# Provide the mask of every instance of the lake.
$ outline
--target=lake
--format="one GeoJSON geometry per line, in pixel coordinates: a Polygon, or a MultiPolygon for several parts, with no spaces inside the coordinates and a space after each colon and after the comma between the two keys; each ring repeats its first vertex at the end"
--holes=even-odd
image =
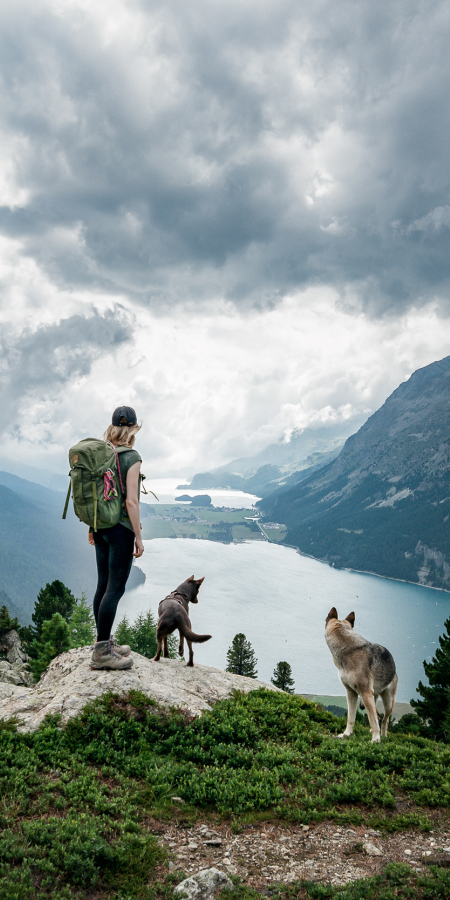
{"type": "MultiPolygon", "coordinates": [[[[177,486],[186,483],[182,478],[178,477],[179,478],[147,479],[145,483],[146,489],[154,492],[160,502],[165,504],[174,502],[176,497],[182,495],[187,495],[192,497],[202,495],[209,495],[212,501],[212,505],[216,507],[222,507],[244,509],[252,508],[256,501],[260,499],[258,496],[249,494],[241,491],[235,491],[224,489],[194,490],[181,488],[177,486]]],[[[150,493],[147,498],[141,494],[141,501],[147,502],[155,506],[156,510],[158,505],[150,493]]]]}
{"type": "Polygon", "coordinates": [[[138,565],[147,575],[145,584],[126,593],[119,605],[117,623],[125,613],[131,622],[140,613],[151,609],[156,616],[159,601],[190,575],[206,577],[199,594],[199,605],[191,607],[191,619],[194,632],[213,634],[213,639],[204,644],[194,645],[195,662],[225,669],[227,651],[236,633],[243,632],[254,648],[258,662],[258,678],[269,682],[275,666],[281,659],[291,663],[296,691],[309,694],[340,695],[343,689],[324,639],[325,616],[334,605],[342,619],[353,609],[356,614],[356,630],[369,640],[387,646],[396,660],[399,681],[397,700],[408,702],[414,695],[419,679],[425,680],[422,661],[434,655],[444,621],[450,614],[450,594],[440,591],[363,574],[334,569],[319,561],[301,555],[293,549],[266,542],[227,544],[201,540],[157,539],[145,542],[145,552],[138,565]]]}

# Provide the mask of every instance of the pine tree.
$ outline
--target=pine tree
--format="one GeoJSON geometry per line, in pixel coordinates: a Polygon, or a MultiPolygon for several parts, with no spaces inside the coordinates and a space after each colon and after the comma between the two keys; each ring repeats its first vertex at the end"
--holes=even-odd
{"type": "Polygon", "coordinates": [[[412,699],[411,704],[416,710],[418,716],[427,727],[428,732],[439,740],[450,741],[450,617],[443,623],[447,633],[439,637],[440,646],[437,651],[431,662],[423,661],[424,671],[430,683],[427,687],[420,681],[417,690],[423,699],[412,699]]]}
{"type": "Polygon", "coordinates": [[[233,639],[232,644],[227,652],[227,664],[226,671],[236,674],[252,678],[257,678],[257,660],[253,649],[250,642],[248,641],[243,633],[237,633],[233,639]]]}
{"type": "Polygon", "coordinates": [[[34,642],[41,640],[43,626],[45,621],[50,621],[55,613],[59,613],[68,622],[76,603],[76,599],[70,590],[61,581],[56,580],[51,583],[47,583],[39,592],[32,616],[33,625],[28,629],[24,630],[24,637],[27,651],[33,659],[35,652],[33,648],[34,642]]]}
{"type": "MultiPolygon", "coordinates": [[[[148,658],[152,658],[156,655],[157,645],[156,632],[157,624],[151,610],[144,614],[139,614],[133,625],[130,625],[125,615],[117,627],[115,634],[116,641],[121,644],[128,644],[134,652],[137,652],[148,658]]],[[[177,654],[178,641],[175,635],[170,635],[168,639],[169,653],[171,658],[176,658],[177,654]]]]}
{"type": "Polygon", "coordinates": [[[0,609],[0,638],[6,634],[13,629],[17,631],[19,630],[20,626],[17,618],[11,618],[8,609],[4,604],[0,609]]]}
{"type": "Polygon", "coordinates": [[[292,694],[294,693],[294,680],[292,677],[292,670],[290,665],[285,661],[280,661],[275,668],[271,680],[274,685],[285,692],[292,694]]]}
{"type": "Polygon", "coordinates": [[[91,609],[87,604],[84,593],[80,599],[75,601],[75,605],[68,622],[69,626],[70,644],[71,648],[81,647],[92,644],[96,638],[95,621],[91,609]]]}
{"type": "Polygon", "coordinates": [[[134,641],[134,637],[133,633],[132,628],[126,616],[125,615],[116,628],[114,637],[118,644],[127,644],[134,649],[132,645],[134,641]]]}
{"type": "Polygon", "coordinates": [[[40,640],[34,639],[32,647],[34,656],[30,664],[35,678],[38,680],[53,658],[70,649],[70,637],[69,626],[66,620],[58,612],[53,615],[51,619],[43,622],[40,640]]]}

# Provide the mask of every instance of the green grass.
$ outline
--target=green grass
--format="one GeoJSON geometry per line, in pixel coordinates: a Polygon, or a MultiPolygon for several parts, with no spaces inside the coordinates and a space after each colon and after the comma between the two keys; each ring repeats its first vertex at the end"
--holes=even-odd
{"type": "MultiPolygon", "coordinates": [[[[334,737],[342,725],[338,719],[300,697],[260,690],[219,702],[212,711],[195,720],[179,712],[165,712],[137,691],[120,700],[108,695],[88,706],[62,729],[57,718],[48,718],[35,734],[19,734],[12,723],[0,725],[0,900],[27,900],[35,896],[57,900],[111,898],[126,900],[171,896],[171,885],[164,873],[164,854],[150,830],[153,819],[183,816],[188,823],[201,816],[223,816],[237,825],[263,818],[305,822],[330,819],[394,831],[412,827],[431,829],[431,810],[450,807],[450,746],[402,734],[392,735],[380,745],[371,744],[368,729],[358,725],[351,741],[337,741],[334,737]],[[170,798],[176,794],[187,802],[177,811],[170,798]]],[[[427,874],[430,885],[414,875],[417,895],[393,893],[394,877],[403,879],[403,890],[410,890],[406,868],[396,868],[380,882],[364,881],[368,894],[319,886],[297,888],[296,897],[389,898],[394,896],[445,897],[449,886],[448,874],[427,874]]]]}
{"type": "MultiPolygon", "coordinates": [[[[265,540],[258,528],[253,526],[248,519],[253,514],[251,510],[245,509],[236,510],[196,507],[188,505],[156,504],[153,507],[158,517],[148,517],[143,519],[143,539],[150,539],[175,536],[181,538],[211,540],[218,540],[227,542],[247,540],[265,540]],[[170,517],[170,521],[165,518],[159,517],[170,517]]],[[[281,540],[279,533],[274,531],[272,535],[281,540]]]]}
{"type": "Polygon", "coordinates": [[[145,540],[160,538],[175,537],[176,535],[171,523],[163,519],[151,518],[145,518],[142,523],[142,538],[145,540]]]}

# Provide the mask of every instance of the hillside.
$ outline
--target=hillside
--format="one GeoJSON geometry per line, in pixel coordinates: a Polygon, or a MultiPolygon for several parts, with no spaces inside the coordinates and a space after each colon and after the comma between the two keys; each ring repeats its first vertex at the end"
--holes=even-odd
{"type": "Polygon", "coordinates": [[[269,465],[277,466],[288,474],[306,467],[306,462],[310,457],[310,465],[313,464],[314,454],[338,453],[346,439],[357,430],[365,419],[360,416],[350,420],[334,425],[321,426],[314,428],[294,429],[288,439],[282,438],[278,441],[269,445],[261,451],[253,456],[239,458],[213,470],[214,475],[224,472],[239,474],[250,478],[263,466],[269,465]]]}
{"type": "Polygon", "coordinates": [[[358,419],[332,426],[294,430],[288,440],[283,439],[267,447],[252,457],[243,457],[210,471],[194,474],[190,484],[179,485],[180,489],[186,488],[198,490],[221,489],[239,490],[263,497],[267,496],[279,488],[297,484],[330,462],[338,455],[346,437],[353,432],[362,419],[358,419]]]}
{"type": "Polygon", "coordinates": [[[450,589],[450,356],[417,371],[388,398],[385,403],[346,443],[335,461],[290,490],[279,491],[259,503],[266,518],[285,524],[288,530],[284,541],[315,557],[325,559],[335,566],[344,566],[438,587],[450,589]]]}
{"type": "MultiPolygon", "coordinates": [[[[0,591],[4,591],[8,598],[6,602],[11,615],[16,615],[22,624],[29,623],[38,592],[48,582],[58,579],[62,581],[79,597],[83,591],[92,597],[96,582],[95,552],[87,540],[87,528],[81,524],[74,514],[70,503],[67,519],[62,521],[65,494],[25,480],[9,473],[0,472],[0,591]]],[[[146,579],[138,568],[134,566],[128,587],[132,587],[146,579]]]]}
{"type": "MultiPolygon", "coordinates": [[[[21,733],[11,721],[0,728],[0,781],[2,792],[0,847],[0,900],[29,900],[32,896],[52,900],[178,900],[174,889],[183,879],[213,867],[234,877],[234,884],[218,900],[371,900],[407,897],[423,900],[442,900],[449,896],[449,746],[395,731],[379,745],[372,745],[368,729],[358,723],[351,741],[335,740],[342,721],[300,697],[262,689],[235,693],[196,717],[156,702],[135,689],[119,696],[107,693],[110,673],[103,672],[104,693],[63,725],[58,716],[48,716],[36,731],[21,733]]],[[[213,900],[213,894],[188,894],[194,900],[213,900]]],[[[207,706],[212,700],[205,678],[204,690],[207,706]]],[[[51,663],[55,676],[58,662],[51,663]]]]}

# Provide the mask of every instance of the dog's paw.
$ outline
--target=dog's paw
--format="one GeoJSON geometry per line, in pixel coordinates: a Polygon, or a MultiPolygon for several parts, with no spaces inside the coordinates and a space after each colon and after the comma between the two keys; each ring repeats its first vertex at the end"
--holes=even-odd
{"type": "Polygon", "coordinates": [[[336,737],[340,738],[340,739],[352,737],[351,736],[352,733],[347,733],[345,730],[344,732],[337,735],[336,737]]]}
{"type": "Polygon", "coordinates": [[[381,739],[379,734],[378,735],[374,735],[373,734],[371,743],[380,743],[381,739]]]}

